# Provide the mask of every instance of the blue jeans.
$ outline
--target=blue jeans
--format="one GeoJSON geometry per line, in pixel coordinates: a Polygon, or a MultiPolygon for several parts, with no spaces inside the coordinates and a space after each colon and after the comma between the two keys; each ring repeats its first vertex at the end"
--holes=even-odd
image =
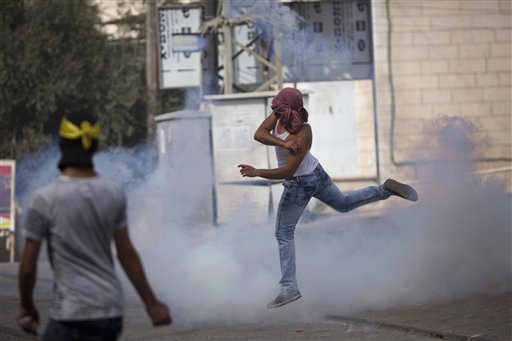
{"type": "Polygon", "coordinates": [[[122,329],[122,317],[98,320],[76,321],[58,321],[51,319],[50,320],[40,341],[70,341],[74,340],[87,341],[113,341],[117,340],[121,333],[122,329]]]}
{"type": "Polygon", "coordinates": [[[313,196],[339,212],[347,212],[365,204],[389,198],[391,194],[383,185],[375,186],[371,186],[351,192],[345,196],[332,181],[330,177],[319,164],[314,171],[306,175],[298,176],[287,180],[283,183],[284,188],[278,208],[275,235],[278,243],[279,249],[281,272],[281,279],[279,283],[281,287],[281,292],[286,293],[292,292],[298,290],[296,278],[294,235],[295,227],[301,216],[306,206],[313,196]]]}

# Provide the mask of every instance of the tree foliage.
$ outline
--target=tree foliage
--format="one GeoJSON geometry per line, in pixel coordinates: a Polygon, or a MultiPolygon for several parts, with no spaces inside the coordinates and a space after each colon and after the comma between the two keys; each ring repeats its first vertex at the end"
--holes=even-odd
{"type": "Polygon", "coordinates": [[[145,137],[146,121],[144,55],[145,47],[136,40],[122,40],[112,41],[100,30],[98,8],[87,0],[64,1],[60,0],[3,0],[0,9],[0,110],[0,158],[16,158],[24,153],[36,151],[48,142],[51,135],[56,133],[61,115],[78,107],[85,107],[98,117],[102,125],[102,145],[133,145],[145,137]]]}

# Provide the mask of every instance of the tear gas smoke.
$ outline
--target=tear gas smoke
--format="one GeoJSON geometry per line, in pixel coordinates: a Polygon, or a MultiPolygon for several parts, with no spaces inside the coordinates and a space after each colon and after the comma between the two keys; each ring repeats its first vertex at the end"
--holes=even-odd
{"type": "MultiPolygon", "coordinates": [[[[124,183],[128,192],[130,232],[141,254],[148,277],[157,294],[170,305],[175,321],[182,324],[279,322],[322,318],[329,314],[349,314],[365,309],[378,309],[410,304],[426,303],[472,295],[492,294],[511,290],[511,196],[499,181],[490,179],[483,181],[473,173],[472,157],[482,145],[477,129],[469,122],[456,117],[445,117],[431,123],[431,131],[425,134],[427,143],[417,147],[425,153],[412,158],[423,160],[417,166],[419,182],[415,183],[420,197],[418,202],[410,203],[394,197],[377,204],[385,208],[377,218],[362,215],[357,211],[347,214],[339,214],[297,225],[296,238],[298,283],[303,296],[298,302],[270,311],[264,306],[278,293],[279,261],[273,225],[249,225],[242,217],[222,227],[188,224],[175,218],[197,204],[184,199],[184,193],[201,190],[193,184],[206,173],[194,169],[187,171],[169,164],[155,168],[156,157],[154,145],[150,144],[133,151],[118,149],[103,151],[95,159],[98,171],[124,183]]],[[[58,150],[51,146],[41,154],[19,161],[17,182],[18,198],[21,202],[35,189],[57,175],[58,150]]],[[[276,5],[269,1],[234,1],[235,15],[243,16],[245,12],[235,11],[240,4],[258,4],[246,13],[264,32],[269,20],[284,27],[278,28],[283,32],[293,32],[300,19],[283,6],[276,12],[265,8],[276,5]],[[272,19],[277,12],[280,17],[272,19]]],[[[193,139],[173,139],[176,163],[194,164],[197,156],[180,147],[193,139]]],[[[306,49],[300,49],[294,39],[285,40],[282,51],[294,51],[292,58],[300,57],[306,49]]],[[[240,202],[239,211],[244,212],[244,202],[240,202]]],[[[134,293],[128,284],[126,291],[134,293]]]]}
{"type": "MultiPolygon", "coordinates": [[[[298,279],[303,299],[273,311],[264,307],[278,292],[279,268],[278,254],[272,225],[250,226],[242,219],[221,227],[185,224],[172,218],[196,203],[176,199],[170,207],[161,191],[180,197],[182,190],[196,191],[194,186],[174,192],[168,181],[167,173],[158,168],[153,172],[156,154],[148,153],[154,146],[143,146],[134,151],[118,149],[103,151],[96,157],[97,168],[103,173],[127,184],[129,206],[130,232],[141,255],[150,281],[158,295],[170,305],[177,324],[273,322],[322,318],[329,314],[349,314],[365,309],[378,309],[410,304],[420,304],[472,295],[492,294],[511,290],[511,198],[499,181],[482,181],[473,174],[469,155],[479,148],[472,136],[477,132],[471,124],[458,118],[447,117],[432,123],[432,129],[437,133],[427,135],[433,147],[427,156],[436,161],[425,165],[425,174],[416,185],[421,199],[414,204],[394,197],[378,204],[386,207],[378,217],[368,217],[356,211],[349,214],[337,214],[298,225],[296,237],[298,279]],[[440,154],[450,160],[452,150],[461,155],[460,150],[469,151],[455,162],[439,162],[440,154]]],[[[34,157],[38,166],[28,177],[31,159],[25,158],[18,166],[19,198],[23,198],[56,174],[57,150],[53,147],[34,157]]],[[[180,170],[178,176],[185,183],[193,183],[200,174],[180,170]]],[[[179,154],[181,144],[191,142],[174,139],[179,154]]],[[[194,155],[187,153],[176,160],[194,159],[194,155]]],[[[125,283],[128,296],[134,291],[125,283]]],[[[245,210],[241,201],[239,210],[245,210]]]]}
{"type": "MultiPolygon", "coordinates": [[[[311,7],[305,3],[285,4],[270,0],[233,0],[229,14],[230,21],[236,23],[245,23],[249,22],[256,27],[260,39],[267,43],[275,42],[269,50],[265,52],[270,59],[274,59],[276,55],[275,46],[279,46],[279,56],[282,62],[284,78],[290,81],[301,81],[311,78],[309,68],[322,62],[325,80],[333,76],[332,72],[342,64],[352,64],[352,52],[348,49],[343,49],[341,54],[339,46],[333,46],[332,41],[316,33],[314,25],[306,22],[306,7],[311,7]],[[322,55],[321,62],[317,56],[322,55]]],[[[342,11],[340,1],[324,5],[324,10],[331,12],[342,11]]],[[[345,73],[344,78],[350,78],[350,73],[345,73]]],[[[315,75],[319,72],[316,68],[315,75]]]]}
{"type": "Polygon", "coordinates": [[[265,35],[269,38],[274,34],[287,35],[297,31],[300,23],[304,21],[297,13],[281,3],[269,0],[236,0],[231,2],[229,17],[232,22],[245,22],[249,21],[256,26],[259,32],[265,35]]]}

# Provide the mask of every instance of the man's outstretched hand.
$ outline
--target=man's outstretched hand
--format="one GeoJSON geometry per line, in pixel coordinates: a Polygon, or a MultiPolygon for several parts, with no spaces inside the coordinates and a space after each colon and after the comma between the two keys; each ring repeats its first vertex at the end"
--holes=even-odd
{"type": "Polygon", "coordinates": [[[243,177],[254,177],[258,176],[255,168],[249,165],[243,164],[241,164],[237,166],[240,168],[240,172],[243,177]]]}

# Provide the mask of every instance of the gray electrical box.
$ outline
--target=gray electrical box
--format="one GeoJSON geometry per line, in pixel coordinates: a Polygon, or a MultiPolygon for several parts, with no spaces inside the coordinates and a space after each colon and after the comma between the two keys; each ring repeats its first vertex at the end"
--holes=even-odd
{"type": "Polygon", "coordinates": [[[166,188],[159,189],[167,219],[178,224],[205,224],[209,225],[216,224],[216,205],[215,178],[213,164],[211,130],[211,114],[203,112],[190,110],[158,115],[155,119],[157,123],[157,137],[159,156],[158,172],[156,176],[165,178],[166,188]]]}

